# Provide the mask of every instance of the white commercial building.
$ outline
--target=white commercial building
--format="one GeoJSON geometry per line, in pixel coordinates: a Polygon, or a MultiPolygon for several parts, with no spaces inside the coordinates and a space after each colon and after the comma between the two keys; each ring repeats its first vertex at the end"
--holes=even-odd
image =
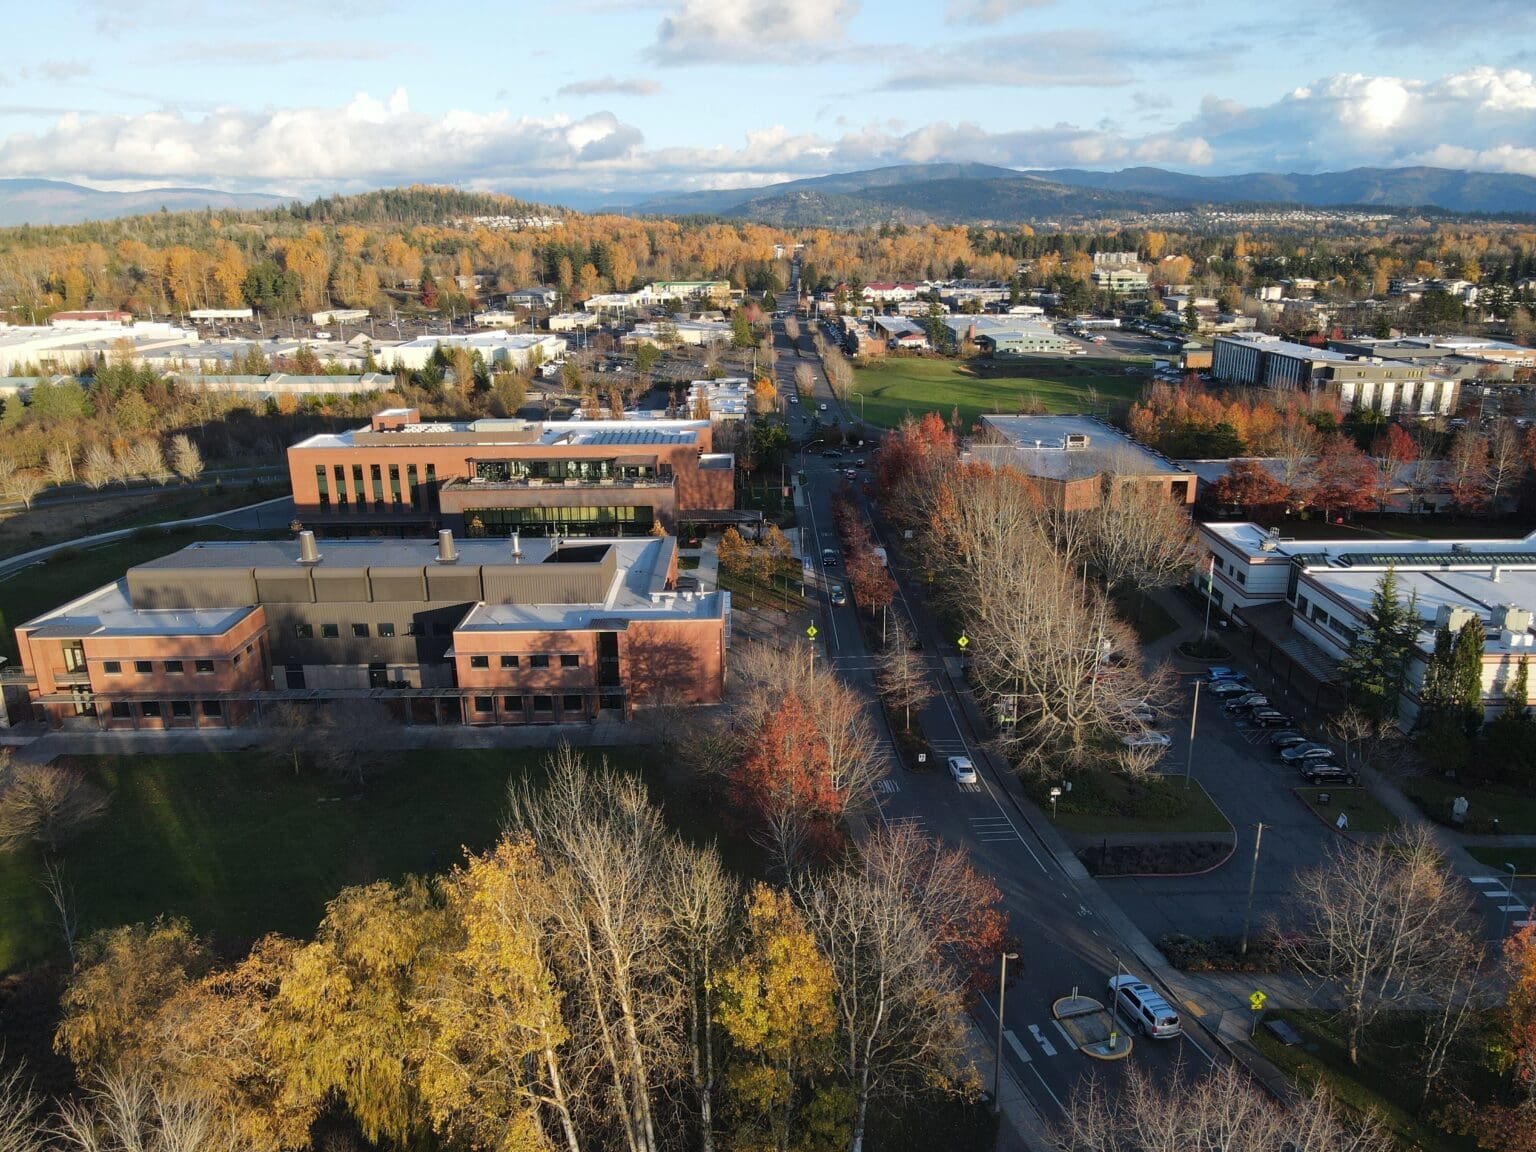
{"type": "Polygon", "coordinates": [[[522,369],[537,361],[547,362],[564,355],[567,349],[566,339],[553,335],[512,333],[496,331],[456,335],[428,336],[393,345],[383,344],[375,346],[375,359],[379,364],[391,367],[398,365],[408,370],[419,370],[427,365],[436,349],[441,346],[446,353],[461,347],[480,353],[488,367],[508,366],[514,369],[522,369]]]}
{"type": "Polygon", "coordinates": [[[50,372],[70,373],[89,369],[102,357],[125,357],[131,360],[153,351],[194,346],[200,341],[197,332],[167,323],[150,322],[125,326],[115,323],[17,327],[0,324],[0,375],[19,375],[27,366],[36,366],[50,372]]]}

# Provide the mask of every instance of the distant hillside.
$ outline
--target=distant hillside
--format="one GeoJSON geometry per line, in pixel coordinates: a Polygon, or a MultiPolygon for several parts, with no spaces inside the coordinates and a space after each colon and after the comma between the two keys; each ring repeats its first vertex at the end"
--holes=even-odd
{"type": "Polygon", "coordinates": [[[134,192],[103,191],[65,182],[39,179],[0,179],[0,226],[67,224],[159,212],[163,208],[171,212],[206,209],[259,209],[276,207],[287,202],[287,198],[260,193],[229,193],[216,190],[191,188],[163,188],[134,192]]]}
{"type": "Polygon", "coordinates": [[[1201,177],[1151,168],[1096,172],[1069,169],[1024,173],[983,164],[935,164],[899,166],[792,181],[766,186],[653,196],[624,210],[636,213],[666,215],[725,215],[783,226],[857,227],[889,221],[908,223],[1015,222],[1045,219],[1067,220],[1129,212],[1185,210],[1209,204],[1418,207],[1497,214],[1536,213],[1536,177],[1427,168],[1361,169],[1338,173],[1201,177]]]}
{"type": "Polygon", "coordinates": [[[1536,213],[1536,178],[1516,174],[1474,172],[1427,167],[1361,168],[1340,172],[1309,174],[1276,174],[1258,173],[1230,176],[1202,177],[1152,168],[1134,168],[1116,172],[1097,172],[1071,169],[1043,171],[1035,174],[1055,183],[1121,193],[1143,193],[1208,203],[1273,202],[1318,206],[1373,205],[1396,207],[1434,207],[1454,212],[1508,213],[1536,213]]]}

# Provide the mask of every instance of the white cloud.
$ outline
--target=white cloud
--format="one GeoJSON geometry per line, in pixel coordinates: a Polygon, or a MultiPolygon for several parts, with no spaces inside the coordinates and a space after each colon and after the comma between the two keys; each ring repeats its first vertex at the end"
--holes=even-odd
{"type": "Polygon", "coordinates": [[[770,62],[799,64],[826,55],[828,44],[841,40],[845,23],[859,10],[858,0],[714,0],[684,0],[662,21],[647,55],[658,63],[673,65],[715,64],[736,66],[770,62]]]}
{"type": "Polygon", "coordinates": [[[990,25],[998,23],[1022,11],[1039,8],[1050,4],[1053,0],[946,0],[945,16],[948,21],[955,23],[990,25]]]}
{"type": "Polygon", "coordinates": [[[1092,30],[1059,30],[1041,33],[967,40],[910,54],[879,87],[891,91],[988,87],[1108,87],[1132,82],[1131,64],[1142,51],[1092,30]]]}
{"type": "Polygon", "coordinates": [[[662,91],[662,85],[655,81],[639,78],[618,79],[610,75],[601,78],[567,84],[557,90],[557,95],[582,97],[600,95],[648,96],[662,91]]]}
{"type": "Polygon", "coordinates": [[[233,64],[264,68],[279,63],[307,62],[362,61],[380,60],[399,54],[400,47],[370,41],[304,40],[265,40],[232,39],[188,41],[174,46],[169,54],[181,61],[215,61],[221,64],[233,64]]]}

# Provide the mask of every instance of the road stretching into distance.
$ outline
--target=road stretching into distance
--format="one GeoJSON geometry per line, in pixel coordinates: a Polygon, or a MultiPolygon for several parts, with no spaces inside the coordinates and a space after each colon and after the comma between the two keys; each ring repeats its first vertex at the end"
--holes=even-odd
{"type": "MultiPolygon", "coordinates": [[[[941,636],[938,620],[909,576],[892,566],[899,590],[892,611],[900,613],[921,647],[933,697],[914,717],[937,764],[922,773],[896,768],[876,797],[880,819],[887,824],[908,824],[947,844],[965,847],[975,868],[992,878],[1002,893],[1019,959],[1010,963],[1005,1025],[1005,1064],[1044,1117],[1058,1119],[1079,1082],[1096,1073],[1117,1086],[1132,1062],[1166,1081],[1181,1067],[1196,1073],[1208,1068],[1217,1050],[1204,1036],[1158,1041],[1137,1037],[1129,1059],[1109,1064],[1082,1055],[1051,1015],[1051,1003],[1077,988],[1108,1004],[1106,983],[1121,967],[1145,978],[1126,947],[1107,928],[1096,909],[1109,901],[1094,880],[1070,878],[1031,829],[1016,802],[1023,792],[1007,768],[982,748],[944,664],[944,654],[957,655],[956,637],[941,636]],[[943,761],[949,755],[968,755],[979,771],[976,785],[956,784],[943,761]]],[[[822,620],[818,637],[839,676],[865,694],[893,765],[901,763],[878,708],[874,658],[866,647],[851,596],[842,607],[830,603],[830,585],[845,584],[842,567],[822,568],[821,550],[841,551],[831,507],[852,458],[868,458],[876,445],[845,448],[843,458],[824,459],[817,447],[799,449],[807,519],[802,528],[802,553],[817,573],[808,591],[822,620]]],[[[804,335],[804,356],[789,343],[781,321],[775,319],[776,378],[792,441],[804,446],[821,426],[850,427],[804,335]],[[792,402],[795,367],[804,363],[816,374],[813,401],[792,402]]],[[[996,995],[987,997],[978,1020],[989,1032],[996,1027],[996,995]]],[[[855,489],[855,498],[868,517],[877,544],[882,544],[867,495],[855,489]]],[[[796,296],[793,290],[780,296],[779,311],[793,313],[796,296]]],[[[1187,1030],[1195,1030],[1187,1013],[1182,1013],[1187,1030]]]]}

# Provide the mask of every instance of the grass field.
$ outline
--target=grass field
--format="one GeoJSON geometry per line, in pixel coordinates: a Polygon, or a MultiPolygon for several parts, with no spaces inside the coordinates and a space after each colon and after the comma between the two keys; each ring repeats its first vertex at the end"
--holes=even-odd
{"type": "Polygon", "coordinates": [[[1126,376],[1124,361],[1099,358],[1071,359],[1037,357],[1001,362],[973,359],[966,361],[894,357],[857,368],[854,382],[855,396],[847,407],[870,423],[894,428],[906,415],[937,411],[947,417],[956,408],[967,425],[986,412],[1018,413],[1022,406],[1040,406],[1050,413],[1107,413],[1139,397],[1144,381],[1141,376],[1126,376]]]}
{"type": "Polygon", "coordinates": [[[719,574],[719,588],[730,591],[736,604],[774,610],[797,611],[805,607],[805,599],[801,594],[802,567],[798,561],[785,560],[766,582],[761,581],[752,573],[729,574],[722,570],[719,574]]]}
{"type": "Polygon", "coordinates": [[[1383,833],[1395,829],[1399,823],[1398,819],[1378,802],[1364,788],[1338,787],[1302,787],[1294,790],[1297,796],[1321,819],[1332,824],[1342,812],[1348,817],[1350,833],[1383,833]],[[1330,799],[1326,806],[1318,802],[1319,795],[1327,795],[1330,799]]]}
{"type": "Polygon", "coordinates": [[[167,534],[150,530],[118,542],[81,550],[66,549],[46,560],[0,577],[0,650],[14,665],[18,658],[13,628],[33,617],[121,577],[128,567],[171,553],[196,540],[247,539],[276,533],[233,532],[212,525],[167,534]]]}
{"type": "Polygon", "coordinates": [[[1403,786],[1404,793],[1432,818],[1448,825],[1454,799],[1459,796],[1467,798],[1466,830],[1470,832],[1513,834],[1536,834],[1536,797],[1520,790],[1490,786],[1469,785],[1440,777],[1422,776],[1406,781],[1403,786]]]}
{"type": "Polygon", "coordinates": [[[1492,874],[1506,873],[1506,864],[1515,865],[1517,875],[1523,877],[1536,876],[1536,847],[1505,847],[1481,845],[1467,847],[1468,854],[1481,863],[1488,866],[1492,874]]]}
{"type": "MultiPolygon", "coordinates": [[[[1186,791],[1181,779],[1153,777],[1138,782],[1104,772],[1084,772],[1072,778],[1073,790],[1059,799],[1055,822],[1062,830],[1083,835],[1096,835],[1161,833],[1229,837],[1232,827],[1197,781],[1186,791]]],[[[1037,800],[1047,812],[1051,811],[1048,796],[1037,796],[1037,800]]]]}
{"type": "MultiPolygon", "coordinates": [[[[463,847],[484,848],[498,836],[508,778],[540,774],[544,750],[405,751],[390,768],[379,771],[360,794],[350,783],[308,772],[298,777],[265,754],[253,752],[81,759],[74,762],[112,796],[107,815],[63,850],[85,931],[167,915],[185,916],[201,934],[238,944],[271,930],[308,937],[330,899],[344,886],[446,869],[460,859],[463,847]]],[[[55,956],[62,950],[40,886],[38,857],[0,853],[0,974],[55,956]]],[[[699,792],[665,776],[656,751],[644,746],[611,748],[604,752],[613,767],[641,770],[676,828],[727,844],[717,815],[691,799],[699,792]]],[[[727,864],[743,865],[727,851],[727,864]]]]}

